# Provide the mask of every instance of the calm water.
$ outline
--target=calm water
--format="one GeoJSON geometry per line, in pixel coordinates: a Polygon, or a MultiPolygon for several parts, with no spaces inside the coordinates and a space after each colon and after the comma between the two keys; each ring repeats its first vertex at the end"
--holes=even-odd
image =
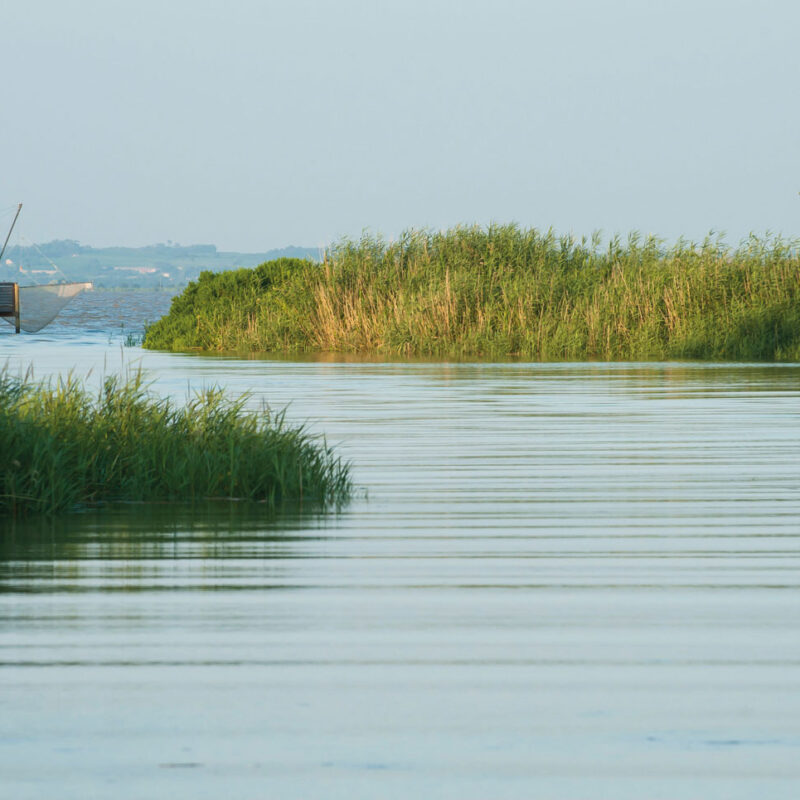
{"type": "Polygon", "coordinates": [[[0,336],[0,360],[43,376],[72,368],[92,378],[139,360],[162,392],[183,399],[189,388],[218,383],[282,408],[327,436],[350,461],[363,493],[339,514],[277,518],[237,505],[198,509],[134,506],[6,527],[0,540],[0,796],[12,798],[391,798],[795,798],[800,796],[800,367],[675,364],[452,364],[247,360],[150,353],[121,346],[120,324],[133,331],[169,300],[162,296],[96,294],[39,336],[0,336]]]}

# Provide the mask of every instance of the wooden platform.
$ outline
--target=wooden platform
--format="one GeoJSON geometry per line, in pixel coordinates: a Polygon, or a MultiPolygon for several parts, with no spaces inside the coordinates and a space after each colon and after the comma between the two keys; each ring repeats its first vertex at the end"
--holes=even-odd
{"type": "Polygon", "coordinates": [[[10,282],[0,282],[0,317],[14,319],[15,323],[15,333],[20,334],[19,288],[19,284],[10,282]]]}

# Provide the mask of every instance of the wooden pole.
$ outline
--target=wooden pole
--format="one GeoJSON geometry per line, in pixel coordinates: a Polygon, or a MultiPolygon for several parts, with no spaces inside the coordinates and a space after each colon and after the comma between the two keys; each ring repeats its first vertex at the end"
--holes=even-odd
{"type": "Polygon", "coordinates": [[[13,231],[15,225],[19,216],[23,204],[19,203],[17,210],[8,233],[6,237],[5,241],[0,252],[0,261],[2,261],[2,257],[4,253],[9,240],[13,231]]]}
{"type": "Polygon", "coordinates": [[[15,324],[15,333],[18,334],[20,333],[20,313],[19,290],[19,284],[15,282],[13,291],[14,295],[14,302],[15,324]]]}

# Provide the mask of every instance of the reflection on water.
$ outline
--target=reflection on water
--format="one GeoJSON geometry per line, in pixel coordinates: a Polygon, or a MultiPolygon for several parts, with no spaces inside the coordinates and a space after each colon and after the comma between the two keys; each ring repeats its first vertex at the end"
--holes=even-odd
{"type": "MultiPolygon", "coordinates": [[[[35,590],[30,578],[34,573],[47,577],[40,588],[44,591],[54,591],[54,565],[66,564],[64,591],[96,591],[99,585],[75,581],[87,564],[98,573],[99,562],[143,562],[161,559],[235,559],[242,558],[279,559],[291,557],[290,547],[296,530],[309,537],[315,526],[322,526],[332,515],[289,505],[274,511],[261,504],[216,502],[188,505],[168,503],[121,503],[78,514],[4,521],[4,534],[0,540],[0,572],[0,592],[35,590]]],[[[117,586],[113,579],[103,589],[114,590],[117,586]]],[[[136,590],[135,585],[126,585],[126,590],[136,590]]]]}
{"type": "MultiPolygon", "coordinates": [[[[9,797],[302,797],[795,798],[800,772],[800,369],[797,365],[600,364],[554,365],[251,359],[148,353],[126,348],[124,359],[141,358],[159,390],[183,398],[188,388],[216,382],[278,407],[323,433],[354,463],[354,478],[367,492],[338,514],[306,516],[292,511],[271,518],[248,506],[120,506],[64,519],[7,525],[0,540],[0,779],[9,797]]],[[[84,373],[121,361],[119,346],[102,333],[0,338],[0,358],[19,368],[32,361],[39,376],[75,365],[84,373]]]]}

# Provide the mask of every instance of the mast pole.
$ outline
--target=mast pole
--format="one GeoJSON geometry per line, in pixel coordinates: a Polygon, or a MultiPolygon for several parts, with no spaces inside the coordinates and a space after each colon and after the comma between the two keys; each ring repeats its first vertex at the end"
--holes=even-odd
{"type": "Polygon", "coordinates": [[[3,245],[2,249],[0,249],[0,265],[2,262],[2,258],[13,230],[22,208],[23,203],[19,203],[18,207],[10,228],[3,245]]]}

